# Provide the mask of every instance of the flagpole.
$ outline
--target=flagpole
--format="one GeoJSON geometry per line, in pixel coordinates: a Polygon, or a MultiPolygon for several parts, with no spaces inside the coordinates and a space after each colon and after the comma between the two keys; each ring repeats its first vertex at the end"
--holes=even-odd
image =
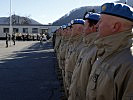
{"type": "Polygon", "coordinates": [[[12,1],[10,0],[10,26],[9,30],[10,38],[10,44],[11,46],[11,42],[12,32],[12,1]]]}

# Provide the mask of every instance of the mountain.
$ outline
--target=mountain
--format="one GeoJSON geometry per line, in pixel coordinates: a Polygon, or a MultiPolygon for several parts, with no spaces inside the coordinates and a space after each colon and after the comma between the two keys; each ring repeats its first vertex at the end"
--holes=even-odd
{"type": "Polygon", "coordinates": [[[59,25],[59,26],[69,23],[71,20],[76,19],[83,19],[84,14],[89,11],[93,11],[92,10],[94,11],[95,9],[95,12],[99,12],[100,10],[100,6],[87,6],[83,7],[77,8],[71,11],[67,14],[66,14],[62,17],[54,22],[53,23],[52,25],[59,25]]]}
{"type": "MultiPolygon", "coordinates": [[[[24,17],[16,15],[12,15],[11,19],[12,17],[12,25],[42,25],[42,24],[30,18],[26,17],[24,17]]],[[[10,23],[10,17],[0,17],[0,25],[5,24],[5,25],[10,23]]]]}
{"type": "MultiPolygon", "coordinates": [[[[56,25],[59,26],[69,23],[71,20],[76,19],[83,19],[84,14],[88,11],[92,11],[94,8],[95,12],[100,12],[100,6],[87,6],[83,7],[77,8],[71,11],[67,14],[66,14],[62,17],[54,22],[53,23],[52,25],[56,25]]],[[[133,0],[120,0],[116,1],[118,3],[125,3],[127,1],[127,4],[133,7],[133,0]]]]}

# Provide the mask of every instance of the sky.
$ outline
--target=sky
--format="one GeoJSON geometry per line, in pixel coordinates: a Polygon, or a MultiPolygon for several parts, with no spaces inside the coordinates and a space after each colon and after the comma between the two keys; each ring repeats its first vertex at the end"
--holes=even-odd
{"type": "MultiPolygon", "coordinates": [[[[68,13],[72,10],[76,8],[78,8],[84,6],[91,6],[102,5],[104,3],[109,2],[113,2],[118,0],[11,0],[12,4],[12,14],[16,14],[16,15],[28,17],[33,19],[37,21],[42,24],[46,24],[51,23],[57,20],[61,17],[68,13]]],[[[10,0],[1,0],[0,5],[0,17],[8,17],[10,14],[10,0]]]]}

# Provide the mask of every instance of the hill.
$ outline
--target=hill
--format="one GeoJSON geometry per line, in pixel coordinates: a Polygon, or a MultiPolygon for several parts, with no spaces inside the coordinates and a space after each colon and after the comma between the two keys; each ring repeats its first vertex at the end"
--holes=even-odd
{"type": "Polygon", "coordinates": [[[87,6],[83,7],[77,8],[64,15],[64,16],[52,23],[54,24],[51,25],[58,25],[56,26],[60,25],[59,26],[69,23],[71,20],[76,19],[82,19],[85,13],[89,11],[93,11],[92,10],[96,12],[99,12],[100,10],[100,6],[87,6]]]}
{"type": "MultiPolygon", "coordinates": [[[[12,17],[12,25],[43,25],[38,22],[30,18],[16,15],[12,15],[11,19],[12,17]]],[[[2,24],[6,25],[7,23],[7,26],[10,22],[10,17],[0,17],[0,25],[4,25],[2,24]]]]}

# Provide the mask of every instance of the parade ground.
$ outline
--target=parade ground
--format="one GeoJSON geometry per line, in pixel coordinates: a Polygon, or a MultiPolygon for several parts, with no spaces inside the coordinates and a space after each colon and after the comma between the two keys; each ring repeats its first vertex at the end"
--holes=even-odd
{"type": "Polygon", "coordinates": [[[41,45],[39,41],[17,41],[15,46],[14,46],[11,41],[11,45],[9,42],[9,47],[7,48],[5,48],[5,41],[0,41],[0,100],[60,100],[61,93],[60,92],[60,84],[57,78],[57,75],[55,69],[56,62],[56,58],[54,52],[51,42],[44,42],[41,45]]]}

